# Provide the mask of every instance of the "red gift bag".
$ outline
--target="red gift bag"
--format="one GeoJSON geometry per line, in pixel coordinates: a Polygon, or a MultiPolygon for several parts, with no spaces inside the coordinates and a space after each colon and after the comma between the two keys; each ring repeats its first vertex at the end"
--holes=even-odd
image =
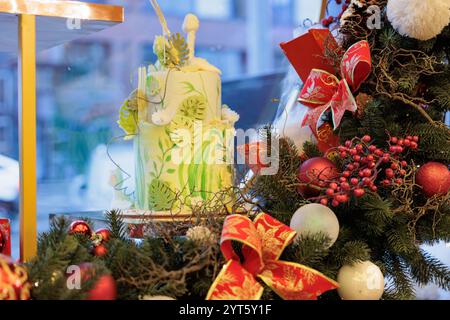
{"type": "Polygon", "coordinates": [[[333,75],[335,72],[333,62],[325,57],[326,47],[332,50],[339,50],[339,47],[336,41],[328,29],[310,29],[308,32],[290,41],[279,44],[292,65],[304,83],[306,81],[312,69],[319,69],[327,71],[333,75]]]}

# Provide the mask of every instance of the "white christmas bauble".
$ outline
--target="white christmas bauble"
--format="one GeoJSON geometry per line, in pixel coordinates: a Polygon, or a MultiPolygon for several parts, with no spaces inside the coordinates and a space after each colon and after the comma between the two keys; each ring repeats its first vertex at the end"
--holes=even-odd
{"type": "Polygon", "coordinates": [[[339,223],[337,217],[331,209],[321,204],[308,204],[303,206],[296,211],[293,216],[290,223],[290,227],[297,232],[297,235],[311,235],[319,233],[323,233],[329,237],[331,241],[328,247],[331,247],[337,240],[339,233],[339,223]]]}
{"type": "Polygon", "coordinates": [[[396,30],[402,35],[425,41],[433,38],[440,34],[443,30],[450,22],[450,0],[389,0],[387,6],[387,15],[388,19],[396,30]]]}
{"type": "Polygon", "coordinates": [[[338,293],[343,300],[378,300],[381,298],[384,291],[384,277],[379,267],[369,261],[365,261],[363,262],[359,262],[352,265],[344,265],[339,271],[337,281],[339,284],[338,293]]]}

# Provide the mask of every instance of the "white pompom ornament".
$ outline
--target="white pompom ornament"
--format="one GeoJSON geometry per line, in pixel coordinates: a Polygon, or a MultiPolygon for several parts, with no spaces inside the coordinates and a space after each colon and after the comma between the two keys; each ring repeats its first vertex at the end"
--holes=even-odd
{"type": "Polygon", "coordinates": [[[434,38],[441,33],[446,26],[450,24],[450,0],[389,0],[387,7],[387,15],[388,19],[396,30],[402,35],[424,41],[434,38]]]}
{"type": "Polygon", "coordinates": [[[308,204],[303,206],[296,211],[293,216],[290,223],[290,227],[297,232],[297,236],[301,235],[305,236],[320,233],[327,235],[331,241],[327,247],[331,247],[337,240],[339,233],[339,223],[337,217],[331,209],[321,204],[308,204]]]}
{"type": "Polygon", "coordinates": [[[337,281],[339,284],[338,293],[343,300],[378,300],[381,298],[384,291],[384,277],[379,267],[369,261],[365,261],[363,262],[359,262],[352,265],[344,265],[339,271],[337,281]]]}

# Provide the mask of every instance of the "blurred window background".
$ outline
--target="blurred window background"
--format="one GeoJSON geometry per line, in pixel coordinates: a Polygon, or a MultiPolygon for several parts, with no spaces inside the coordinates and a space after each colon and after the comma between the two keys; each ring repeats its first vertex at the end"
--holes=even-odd
{"type": "MultiPolygon", "coordinates": [[[[159,22],[148,1],[103,0],[90,2],[121,5],[125,6],[125,23],[99,33],[38,53],[37,59],[38,151],[37,169],[38,175],[38,223],[39,233],[48,229],[48,214],[110,209],[113,190],[110,176],[117,168],[109,158],[108,153],[128,173],[133,174],[133,154],[131,142],[124,143],[119,137],[122,133],[116,124],[119,107],[136,85],[136,71],[140,65],[153,63],[156,59],[152,49],[154,36],[161,33],[159,22]]],[[[172,31],[180,32],[185,14],[192,12],[200,17],[201,25],[197,38],[197,55],[207,59],[222,70],[224,102],[236,109],[242,115],[240,125],[247,127],[252,125],[256,119],[261,122],[272,120],[278,106],[272,99],[280,97],[280,84],[289,65],[279,47],[279,43],[291,39],[295,29],[302,25],[304,19],[309,18],[315,22],[319,21],[321,0],[159,0],[172,31]]],[[[17,59],[14,55],[0,54],[0,216],[13,219],[13,247],[18,249],[18,168],[17,59]]],[[[133,178],[129,180],[131,191],[133,178]]]]}

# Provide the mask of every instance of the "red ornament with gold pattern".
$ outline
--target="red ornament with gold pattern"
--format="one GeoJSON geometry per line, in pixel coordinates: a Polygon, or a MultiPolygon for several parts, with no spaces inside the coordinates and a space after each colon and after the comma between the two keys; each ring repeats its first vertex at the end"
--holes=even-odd
{"type": "Polygon", "coordinates": [[[207,295],[207,300],[256,300],[261,298],[264,288],[257,279],[259,279],[285,300],[315,300],[323,293],[337,288],[338,284],[317,271],[303,265],[291,262],[283,261],[279,259],[284,250],[294,239],[296,232],[269,215],[262,213],[252,221],[247,217],[242,215],[230,215],[225,219],[221,239],[221,250],[227,261],[222,270],[213,283],[207,295]],[[234,241],[242,244],[242,250],[243,262],[235,251],[233,245],[234,241]]]}
{"type": "Polygon", "coordinates": [[[298,174],[298,179],[301,184],[298,190],[305,198],[310,198],[319,195],[321,191],[321,188],[325,188],[328,181],[335,179],[339,174],[338,170],[334,163],[328,159],[321,157],[315,157],[303,162],[299,169],[298,174]]]}
{"type": "Polygon", "coordinates": [[[90,227],[85,221],[81,220],[77,220],[77,221],[72,222],[69,229],[69,233],[72,234],[82,234],[87,236],[91,236],[92,232],[92,231],[90,227]]]}
{"type": "Polygon", "coordinates": [[[10,257],[0,254],[0,300],[30,300],[30,295],[31,285],[28,280],[28,275],[26,269],[22,266],[14,262],[10,257]]]}

